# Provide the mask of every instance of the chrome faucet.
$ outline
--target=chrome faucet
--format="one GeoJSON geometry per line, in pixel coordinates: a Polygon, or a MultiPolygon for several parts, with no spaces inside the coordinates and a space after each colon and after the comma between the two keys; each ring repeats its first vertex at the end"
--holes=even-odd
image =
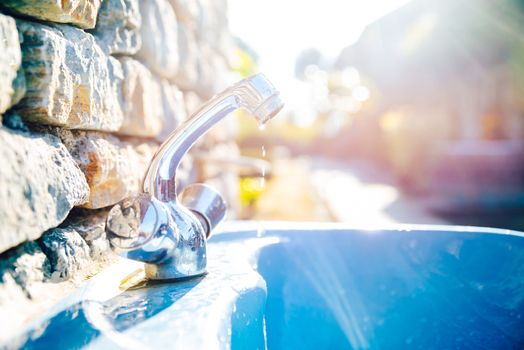
{"type": "Polygon", "coordinates": [[[207,264],[206,247],[206,240],[215,226],[225,217],[226,205],[220,194],[208,185],[194,184],[186,187],[177,199],[176,172],[181,159],[197,140],[202,136],[214,125],[235,110],[243,108],[255,117],[259,124],[263,124],[276,115],[283,106],[279,93],[263,74],[257,74],[232,86],[213,98],[171,134],[161,146],[151,161],[143,183],[143,193],[135,197],[126,199],[113,207],[108,214],[106,230],[113,249],[125,257],[144,262],[146,275],[149,279],[174,279],[200,275],[205,273],[207,264]]]}

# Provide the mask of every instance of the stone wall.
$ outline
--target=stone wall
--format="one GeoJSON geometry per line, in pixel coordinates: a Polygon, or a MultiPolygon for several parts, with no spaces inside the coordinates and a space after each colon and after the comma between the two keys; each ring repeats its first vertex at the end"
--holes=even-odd
{"type": "MultiPolygon", "coordinates": [[[[231,80],[229,68],[232,41],[227,27],[226,0],[77,0],[73,1],[29,0],[4,0],[0,5],[0,106],[0,156],[3,162],[0,173],[0,320],[12,317],[8,327],[2,331],[4,337],[31,318],[32,314],[49,304],[51,290],[55,299],[114,258],[105,239],[105,218],[108,208],[126,197],[138,192],[148,163],[162,140],[205,100],[225,87],[231,80]],[[68,282],[68,288],[55,288],[68,282]],[[16,317],[9,316],[16,309],[16,317]]],[[[226,142],[231,131],[224,125],[199,144],[200,152],[220,149],[217,144],[227,144],[227,153],[236,146],[226,142]]],[[[189,159],[184,162],[185,173],[201,180],[203,172],[189,159]]]]}

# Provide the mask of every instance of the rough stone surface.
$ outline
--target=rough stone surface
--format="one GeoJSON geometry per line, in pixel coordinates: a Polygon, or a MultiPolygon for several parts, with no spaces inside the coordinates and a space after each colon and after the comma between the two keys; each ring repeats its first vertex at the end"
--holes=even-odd
{"type": "Polygon", "coordinates": [[[127,197],[137,194],[141,190],[142,180],[150,161],[156,150],[156,144],[148,142],[132,141],[122,141],[112,135],[96,132],[62,130],[56,130],[65,145],[85,175],[90,188],[89,200],[83,207],[94,209],[106,207],[114,204],[127,197]]]}
{"type": "Polygon", "coordinates": [[[138,0],[105,0],[102,4],[99,13],[96,27],[91,32],[98,40],[101,47],[105,49],[109,54],[120,54],[133,55],[138,51],[141,45],[141,39],[139,30],[141,25],[141,18],[139,8],[138,0]]]}
{"type": "Polygon", "coordinates": [[[107,239],[105,228],[108,211],[104,209],[98,210],[76,209],[74,215],[69,217],[63,226],[74,230],[81,236],[90,248],[90,255],[93,260],[99,260],[104,258],[107,254],[111,252],[109,242],[107,239]]]}
{"type": "Polygon", "coordinates": [[[32,241],[25,244],[21,245],[14,249],[3,255],[4,258],[1,263],[2,267],[0,267],[1,272],[9,272],[18,285],[24,292],[28,298],[33,298],[40,290],[40,283],[44,281],[44,276],[49,270],[49,265],[45,255],[36,242],[32,241]]]}
{"type": "Polygon", "coordinates": [[[14,91],[14,92],[11,98],[11,106],[13,106],[20,102],[24,96],[26,92],[26,84],[25,75],[24,71],[22,67],[20,67],[17,72],[16,76],[12,83],[12,87],[14,91]]]}
{"type": "Polygon", "coordinates": [[[0,234],[0,252],[16,245],[26,240],[36,239],[46,230],[57,225],[63,221],[73,206],[81,204],[87,201],[89,192],[85,177],[59,139],[50,135],[11,130],[3,127],[0,131],[0,157],[4,165],[0,168],[0,234]]]}
{"type": "Polygon", "coordinates": [[[0,255],[0,323],[4,329],[0,334],[0,349],[5,341],[9,341],[9,348],[16,348],[23,347],[25,337],[19,338],[12,338],[20,329],[22,325],[46,311],[51,306],[73,290],[87,277],[91,276],[115,261],[116,257],[110,249],[105,233],[105,219],[108,211],[98,210],[74,209],[65,222],[58,228],[49,230],[37,241],[27,242],[0,255]]]}
{"type": "Polygon", "coordinates": [[[169,0],[170,4],[171,4],[175,11],[176,17],[179,23],[183,23],[190,31],[195,32],[200,31],[203,26],[203,18],[204,18],[202,2],[201,0],[169,0]]]}
{"type": "Polygon", "coordinates": [[[0,14],[0,98],[0,114],[6,111],[9,107],[18,102],[25,91],[25,82],[22,75],[16,75],[21,63],[21,52],[18,32],[16,28],[15,20],[10,17],[0,14]]]}
{"type": "Polygon", "coordinates": [[[199,75],[198,79],[199,83],[192,90],[196,92],[206,100],[210,98],[214,95],[224,90],[229,85],[235,82],[230,80],[229,69],[226,62],[221,55],[219,55],[210,45],[200,45],[200,57],[204,57],[199,64],[199,75]]]}
{"type": "Polygon", "coordinates": [[[47,257],[50,265],[50,275],[46,276],[53,282],[57,282],[69,279],[75,272],[84,268],[90,263],[90,250],[87,244],[77,232],[70,228],[57,228],[49,231],[40,238],[40,246],[47,257]]]}
{"type": "Polygon", "coordinates": [[[101,0],[13,0],[2,0],[1,6],[6,8],[18,14],[35,18],[41,20],[62,23],[68,23],[73,24],[85,29],[94,27],[96,23],[97,14],[101,4],[101,0]]]}
{"type": "Polygon", "coordinates": [[[176,82],[177,86],[185,90],[192,90],[198,84],[199,74],[199,52],[197,43],[193,33],[182,24],[178,26],[179,68],[176,75],[173,80],[176,82]]]}
{"type": "Polygon", "coordinates": [[[158,140],[163,141],[185,120],[187,115],[185,105],[184,97],[181,91],[177,87],[166,80],[162,80],[161,83],[162,105],[163,109],[162,120],[162,129],[160,133],[157,137],[158,140]]]}
{"type": "Polygon", "coordinates": [[[139,62],[129,57],[121,57],[120,61],[122,65],[124,73],[124,79],[122,85],[122,107],[124,115],[124,122],[118,133],[124,135],[150,137],[154,137],[159,140],[163,140],[178,126],[185,116],[185,110],[183,96],[179,89],[166,79],[159,79],[152,74],[146,67],[139,62]]]}
{"type": "Polygon", "coordinates": [[[227,0],[201,0],[203,8],[203,12],[204,16],[203,21],[203,25],[199,32],[201,39],[206,41],[206,43],[215,46],[219,46],[223,38],[229,35],[228,30],[227,5],[227,0]]]}
{"type": "Polygon", "coordinates": [[[157,0],[155,1],[140,1],[140,10],[142,17],[141,35],[142,41],[141,49],[137,52],[137,57],[142,61],[157,75],[162,78],[173,79],[177,72],[179,64],[178,49],[177,21],[172,6],[165,0],[157,0]]]}
{"type": "Polygon", "coordinates": [[[3,125],[10,129],[29,133],[31,131],[24,122],[22,118],[15,112],[11,110],[9,110],[4,114],[3,119],[3,125]]]}
{"type": "Polygon", "coordinates": [[[123,77],[119,61],[105,54],[96,42],[93,36],[79,29],[64,25],[47,25],[25,21],[17,20],[18,29],[23,35],[22,51],[27,90],[26,95],[16,107],[17,111],[28,121],[60,126],[75,129],[93,129],[111,131],[118,130],[123,119],[118,93],[119,86],[123,77]]]}
{"type": "Polygon", "coordinates": [[[122,104],[124,116],[124,121],[119,133],[127,135],[131,135],[153,137],[159,134],[162,129],[163,108],[160,83],[143,64],[129,57],[123,57],[120,61],[122,65],[124,74],[124,79],[122,85],[122,104]]]}
{"type": "Polygon", "coordinates": [[[198,95],[198,94],[192,91],[187,91],[182,95],[184,95],[184,99],[186,108],[186,113],[188,117],[192,115],[194,113],[202,106],[204,102],[198,95]]]}
{"type": "Polygon", "coordinates": [[[213,81],[213,85],[212,90],[213,88],[214,93],[218,93],[222,91],[234,82],[231,79],[231,72],[229,67],[227,63],[221,55],[215,54],[211,61],[211,65],[212,69],[216,70],[216,75],[217,79],[213,81]]]}

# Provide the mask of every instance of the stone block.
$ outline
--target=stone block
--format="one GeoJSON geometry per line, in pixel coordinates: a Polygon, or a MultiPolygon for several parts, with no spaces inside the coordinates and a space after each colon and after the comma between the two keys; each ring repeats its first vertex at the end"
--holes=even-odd
{"type": "Polygon", "coordinates": [[[120,59],[124,73],[124,79],[122,85],[121,95],[124,117],[124,121],[119,133],[123,135],[153,137],[158,140],[162,140],[178,126],[185,116],[185,112],[183,96],[176,86],[165,79],[160,79],[154,76],[143,64],[129,57],[124,57],[120,59]]]}
{"type": "Polygon", "coordinates": [[[179,59],[179,68],[176,75],[173,80],[177,85],[179,87],[185,90],[193,90],[199,82],[199,51],[196,39],[191,31],[186,28],[182,23],[178,27],[178,37],[179,59]]]}
{"type": "Polygon", "coordinates": [[[232,83],[235,83],[231,79],[230,70],[226,61],[223,56],[217,53],[211,46],[202,44],[200,47],[200,53],[201,61],[199,65],[199,71],[198,84],[192,89],[205,99],[209,99],[214,95],[222,91],[232,83]]]}
{"type": "Polygon", "coordinates": [[[93,260],[97,261],[106,257],[111,251],[108,239],[107,238],[105,229],[108,210],[104,209],[99,210],[81,209],[75,209],[74,214],[70,216],[62,226],[73,230],[81,236],[87,244],[90,249],[90,255],[93,260]]]}
{"type": "Polygon", "coordinates": [[[223,56],[219,54],[215,49],[209,54],[208,63],[210,68],[214,75],[214,80],[212,77],[209,82],[211,87],[210,89],[213,95],[218,93],[226,89],[230,85],[234,83],[236,79],[232,79],[233,77],[228,63],[223,56]]]}
{"type": "Polygon", "coordinates": [[[202,0],[168,0],[174,9],[176,17],[179,23],[183,23],[192,33],[198,32],[202,29],[203,25],[203,17],[204,19],[202,0]]]}
{"type": "Polygon", "coordinates": [[[142,44],[141,48],[138,52],[137,57],[143,62],[157,75],[162,78],[173,79],[176,75],[179,66],[178,47],[177,20],[173,9],[167,0],[155,0],[153,1],[140,1],[140,11],[142,18],[142,24],[140,33],[142,40],[142,44]]]}
{"type": "Polygon", "coordinates": [[[15,20],[11,17],[0,14],[0,52],[3,52],[0,56],[0,114],[4,113],[8,108],[20,100],[25,91],[25,82],[23,74],[17,74],[21,63],[21,51],[18,32],[16,26],[15,20]]]}
{"type": "Polygon", "coordinates": [[[57,130],[59,136],[85,175],[90,188],[89,200],[83,207],[94,209],[110,206],[127,197],[137,194],[141,189],[144,175],[157,147],[155,143],[140,141],[123,141],[112,135],[104,133],[83,131],[62,130],[57,130]]]}
{"type": "Polygon", "coordinates": [[[48,279],[54,282],[58,282],[66,280],[72,277],[74,273],[88,266],[91,260],[90,255],[90,250],[85,240],[74,230],[70,228],[55,228],[45,233],[39,240],[42,250],[47,257],[50,267],[48,279]]]}
{"type": "Polygon", "coordinates": [[[48,231],[40,238],[39,243],[48,260],[48,266],[45,273],[48,280],[55,282],[68,280],[72,277],[76,277],[76,272],[81,271],[82,275],[87,271],[93,270],[96,265],[105,262],[110,261],[112,256],[110,246],[106,236],[105,227],[108,210],[98,210],[76,209],[74,211],[61,226],[48,231]]]}
{"type": "Polygon", "coordinates": [[[141,18],[139,8],[139,0],[105,0],[102,4],[99,13],[96,26],[91,32],[98,40],[101,47],[109,54],[114,54],[133,55],[138,51],[141,45],[140,29],[141,23],[141,18]]]}
{"type": "Polygon", "coordinates": [[[84,203],[88,200],[89,190],[85,177],[67,150],[57,137],[51,135],[13,130],[4,127],[0,131],[0,157],[4,165],[0,168],[0,234],[0,253],[24,241],[37,239],[44,231],[61,223],[65,218],[73,206],[84,203]]]}
{"type": "Polygon", "coordinates": [[[198,94],[193,91],[184,91],[183,96],[184,94],[184,100],[186,108],[186,113],[188,117],[192,115],[194,113],[200,108],[201,108],[204,102],[199,96],[198,94]]]}
{"type": "Polygon", "coordinates": [[[44,280],[46,275],[49,271],[49,262],[36,241],[31,241],[16,247],[7,253],[2,255],[3,259],[0,263],[0,271],[9,273],[24,292],[27,297],[31,299],[35,297],[41,290],[41,284],[44,280]]]}
{"type": "Polygon", "coordinates": [[[73,24],[81,28],[87,29],[95,27],[97,16],[102,0],[13,0],[2,0],[1,6],[17,14],[34,18],[40,20],[61,23],[66,23],[73,24]]]}
{"type": "Polygon", "coordinates": [[[197,37],[202,43],[212,47],[215,51],[219,53],[229,62],[232,60],[232,55],[235,45],[232,41],[232,36],[229,30],[229,27],[227,13],[227,0],[201,0],[204,17],[202,22],[202,26],[199,31],[197,37]]]}
{"type": "Polygon", "coordinates": [[[162,128],[157,138],[158,140],[163,141],[187,118],[187,115],[183,93],[174,85],[164,79],[161,83],[162,106],[163,110],[162,119],[162,128]]]}
{"type": "Polygon", "coordinates": [[[63,25],[47,25],[27,21],[17,20],[18,31],[23,35],[22,51],[23,55],[22,62],[25,74],[27,91],[25,96],[16,107],[17,112],[28,121],[77,129],[91,129],[109,131],[116,131],[121,127],[123,117],[118,92],[123,76],[120,62],[103,52],[92,35],[74,27],[63,25]]]}
{"type": "Polygon", "coordinates": [[[200,0],[202,8],[202,26],[199,30],[198,34],[199,40],[208,44],[212,44],[216,43],[224,28],[228,28],[227,11],[227,0],[200,0]]]}
{"type": "Polygon", "coordinates": [[[124,119],[122,126],[119,131],[120,134],[150,137],[153,137],[159,134],[162,128],[163,109],[160,83],[143,64],[129,57],[124,57],[120,59],[123,68],[124,78],[121,90],[124,119]]]}

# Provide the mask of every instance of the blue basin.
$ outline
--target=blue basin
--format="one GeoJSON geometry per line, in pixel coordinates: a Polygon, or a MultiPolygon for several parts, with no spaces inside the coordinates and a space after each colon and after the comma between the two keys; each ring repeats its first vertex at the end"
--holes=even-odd
{"type": "MultiPolygon", "coordinates": [[[[136,286],[113,296],[97,299],[84,292],[35,324],[17,340],[27,348],[43,348],[52,344],[56,348],[76,348],[88,345],[93,348],[168,347],[193,348],[345,349],[374,348],[524,348],[524,235],[518,232],[479,228],[432,226],[402,226],[379,230],[352,229],[336,224],[265,223],[262,231],[257,223],[229,223],[209,241],[209,273],[205,277],[174,283],[160,283],[136,286]]],[[[104,287],[103,283],[94,279],[88,283],[89,291],[104,287]]]]}

